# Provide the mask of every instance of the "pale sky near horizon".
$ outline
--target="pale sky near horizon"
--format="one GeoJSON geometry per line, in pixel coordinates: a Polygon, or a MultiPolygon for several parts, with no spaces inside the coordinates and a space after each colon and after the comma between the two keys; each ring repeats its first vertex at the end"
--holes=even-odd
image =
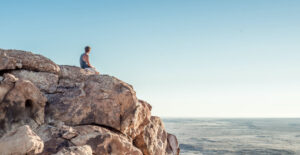
{"type": "Polygon", "coordinates": [[[132,85],[136,91],[138,98],[148,101],[153,107],[152,114],[164,117],[300,117],[300,19],[300,1],[294,0],[169,0],[154,0],[148,1],[130,0],[126,1],[118,0],[63,0],[50,0],[46,1],[34,0],[11,0],[0,2],[0,48],[25,50],[44,55],[58,64],[74,65],[79,66],[79,57],[85,45],[92,46],[91,63],[102,73],[114,76],[132,85]]]}

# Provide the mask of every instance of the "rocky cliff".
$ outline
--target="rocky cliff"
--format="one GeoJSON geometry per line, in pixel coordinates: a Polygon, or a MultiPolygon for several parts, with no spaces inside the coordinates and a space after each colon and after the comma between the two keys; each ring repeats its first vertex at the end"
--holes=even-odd
{"type": "Polygon", "coordinates": [[[107,75],[95,75],[87,70],[72,66],[58,65],[43,56],[24,51],[14,50],[0,50],[0,155],[23,154],[41,154],[46,155],[51,154],[64,155],[62,154],[83,155],[99,154],[104,155],[175,155],[179,154],[178,142],[175,136],[167,133],[160,118],[155,116],[151,116],[151,105],[144,101],[138,99],[132,86],[114,77],[107,75]]]}

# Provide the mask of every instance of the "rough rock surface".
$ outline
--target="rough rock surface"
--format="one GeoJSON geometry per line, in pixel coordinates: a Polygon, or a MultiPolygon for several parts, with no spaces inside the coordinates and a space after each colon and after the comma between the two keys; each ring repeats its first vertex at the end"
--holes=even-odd
{"type": "Polygon", "coordinates": [[[20,127],[16,130],[10,132],[4,135],[0,140],[0,150],[1,150],[0,154],[3,155],[14,155],[33,154],[37,154],[42,152],[43,150],[44,144],[42,140],[31,130],[29,126],[25,125],[20,127]]]}
{"type": "Polygon", "coordinates": [[[58,87],[57,93],[47,95],[49,104],[46,108],[47,120],[60,120],[64,122],[68,125],[81,125],[94,124],[106,126],[116,129],[132,137],[133,138],[140,133],[140,126],[149,120],[151,108],[144,102],[141,105],[136,96],[132,86],[113,77],[106,75],[90,75],[89,73],[86,75],[84,70],[76,67],[66,66],[61,66],[61,76],[58,87]]]}
{"type": "Polygon", "coordinates": [[[56,91],[58,83],[58,75],[52,73],[42,72],[37,72],[25,70],[16,70],[11,72],[14,76],[20,79],[28,80],[30,81],[42,91],[48,93],[53,93],[56,91]]]}
{"type": "Polygon", "coordinates": [[[43,56],[31,53],[32,52],[28,52],[17,50],[6,50],[0,49],[0,71],[3,70],[23,69],[42,72],[47,72],[57,74],[59,74],[60,70],[59,66],[57,65],[49,59],[43,56]]]}
{"type": "Polygon", "coordinates": [[[45,143],[45,148],[42,154],[46,155],[50,154],[54,154],[58,152],[62,152],[63,149],[66,148],[65,150],[70,150],[67,148],[74,146],[78,146],[89,145],[94,153],[95,154],[105,155],[106,154],[125,154],[142,155],[141,151],[132,144],[130,138],[116,130],[112,129],[107,129],[103,127],[92,125],[87,125],[77,126],[73,127],[65,125],[61,122],[57,122],[53,126],[49,125],[44,125],[40,127],[37,131],[37,133],[45,143]]]}
{"type": "Polygon", "coordinates": [[[74,146],[76,146],[70,142],[70,138],[71,139],[77,136],[78,134],[72,127],[64,125],[64,123],[59,121],[60,122],[56,122],[53,124],[45,124],[36,129],[36,133],[44,142],[45,146],[43,152],[40,154],[44,155],[48,155],[57,153],[63,149],[66,148],[66,150],[70,150],[67,148],[74,146]]]}
{"type": "Polygon", "coordinates": [[[179,155],[180,150],[179,145],[179,144],[175,135],[168,133],[167,136],[167,141],[168,141],[167,145],[166,154],[171,155],[179,155]]]}
{"type": "Polygon", "coordinates": [[[31,127],[34,128],[44,123],[44,110],[46,99],[37,87],[29,81],[18,79],[13,76],[14,75],[8,74],[4,74],[4,80],[0,82],[0,136],[6,132],[22,125],[27,124],[31,127]]]}
{"type": "Polygon", "coordinates": [[[97,154],[101,155],[105,155],[116,154],[114,155],[123,154],[138,155],[142,155],[142,152],[131,143],[127,137],[123,135],[118,133],[114,133],[114,132],[104,128],[96,126],[92,126],[88,125],[89,126],[79,126],[74,128],[78,131],[79,131],[79,135],[71,140],[72,143],[76,145],[82,145],[87,144],[91,146],[93,150],[93,152],[97,152],[97,154]]]}
{"type": "MultiPolygon", "coordinates": [[[[178,145],[171,136],[167,141],[167,133],[159,117],[151,117],[151,105],[144,101],[138,99],[132,86],[114,77],[106,75],[96,75],[90,71],[73,66],[62,65],[60,66],[45,57],[28,52],[16,50],[4,50],[0,49],[0,138],[12,138],[16,132],[11,132],[26,124],[26,131],[31,129],[37,134],[36,139],[41,139],[44,144],[43,148],[39,145],[33,145],[39,147],[27,150],[26,154],[35,154],[39,153],[43,155],[58,154],[72,154],[76,155],[95,154],[120,155],[118,154],[143,155],[154,155],[175,154],[178,145]],[[9,136],[2,136],[9,132],[13,134],[9,136]]],[[[15,152],[24,152],[23,146],[16,147],[15,152]]],[[[26,132],[28,136],[35,134],[32,132],[26,132]]],[[[0,147],[0,153],[7,151],[0,147]]]]}
{"type": "Polygon", "coordinates": [[[141,149],[144,155],[164,155],[167,145],[167,134],[164,128],[164,126],[160,118],[158,117],[152,116],[150,122],[145,128],[143,132],[138,136],[136,138],[134,141],[134,143],[137,147],[141,149]]]}
{"type": "Polygon", "coordinates": [[[82,146],[76,146],[64,148],[62,150],[55,154],[56,155],[92,155],[92,150],[90,146],[89,145],[86,145],[82,146]]]}

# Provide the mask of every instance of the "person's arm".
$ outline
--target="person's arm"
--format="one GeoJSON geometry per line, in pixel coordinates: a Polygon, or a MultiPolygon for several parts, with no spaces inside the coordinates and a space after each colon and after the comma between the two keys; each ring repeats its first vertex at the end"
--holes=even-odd
{"type": "Polygon", "coordinates": [[[89,60],[89,56],[88,55],[84,55],[83,58],[83,60],[87,63],[89,67],[93,68],[94,67],[90,64],[89,60]]]}

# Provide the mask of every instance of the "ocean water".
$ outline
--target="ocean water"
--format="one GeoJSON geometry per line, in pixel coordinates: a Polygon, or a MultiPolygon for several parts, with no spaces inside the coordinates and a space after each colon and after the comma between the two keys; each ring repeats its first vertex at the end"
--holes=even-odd
{"type": "Polygon", "coordinates": [[[300,155],[300,118],[286,119],[275,118],[269,119],[213,119],[199,118],[185,119],[163,118],[164,124],[168,132],[176,135],[179,142],[182,155],[232,155],[287,155],[294,155],[292,154],[300,155]]]}

